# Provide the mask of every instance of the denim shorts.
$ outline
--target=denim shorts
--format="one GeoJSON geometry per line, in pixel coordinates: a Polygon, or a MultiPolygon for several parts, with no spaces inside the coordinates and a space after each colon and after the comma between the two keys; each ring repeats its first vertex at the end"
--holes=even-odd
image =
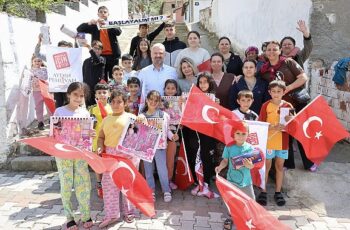
{"type": "Polygon", "coordinates": [[[286,160],[287,158],[288,160],[288,150],[273,150],[267,149],[266,154],[266,159],[272,159],[276,157],[278,157],[286,160]]]}

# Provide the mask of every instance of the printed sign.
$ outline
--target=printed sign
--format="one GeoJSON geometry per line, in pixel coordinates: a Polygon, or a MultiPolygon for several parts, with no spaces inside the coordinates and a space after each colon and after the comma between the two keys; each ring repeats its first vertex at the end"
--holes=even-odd
{"type": "Polygon", "coordinates": [[[118,20],[110,20],[105,22],[105,24],[100,26],[99,29],[104,29],[113,28],[121,26],[137,25],[142,24],[146,24],[150,23],[159,22],[167,20],[167,16],[165,15],[159,15],[157,16],[152,16],[145,18],[132,19],[118,20]]]}
{"type": "Polygon", "coordinates": [[[129,118],[129,123],[124,129],[119,142],[117,149],[126,154],[139,157],[141,159],[150,162],[152,162],[155,153],[158,145],[161,133],[160,130],[154,127],[138,122],[134,118],[129,118]]]}
{"type": "Polygon", "coordinates": [[[49,92],[66,92],[69,85],[73,82],[83,82],[82,70],[81,66],[82,66],[82,48],[70,48],[47,46],[47,68],[48,74],[49,92]]]}
{"type": "Polygon", "coordinates": [[[92,139],[90,136],[90,131],[93,127],[93,118],[66,117],[62,116],[50,116],[50,136],[54,137],[58,142],[66,144],[72,145],[80,149],[92,151],[92,139]]]}
{"type": "Polygon", "coordinates": [[[180,123],[181,115],[182,114],[179,102],[181,97],[179,96],[162,96],[163,107],[161,109],[168,114],[169,114],[170,117],[169,124],[174,125],[176,125],[180,123]]]}

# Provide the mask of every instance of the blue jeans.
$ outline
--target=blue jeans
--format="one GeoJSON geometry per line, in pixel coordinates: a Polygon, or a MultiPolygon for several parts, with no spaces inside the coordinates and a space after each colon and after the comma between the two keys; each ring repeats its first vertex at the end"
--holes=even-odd
{"type": "Polygon", "coordinates": [[[169,185],[168,173],[166,163],[166,153],[165,149],[157,149],[153,160],[152,163],[145,161],[144,160],[144,165],[147,183],[154,192],[155,190],[155,182],[153,173],[154,169],[153,166],[155,161],[160,182],[161,186],[163,192],[169,192],[171,191],[169,185]]]}

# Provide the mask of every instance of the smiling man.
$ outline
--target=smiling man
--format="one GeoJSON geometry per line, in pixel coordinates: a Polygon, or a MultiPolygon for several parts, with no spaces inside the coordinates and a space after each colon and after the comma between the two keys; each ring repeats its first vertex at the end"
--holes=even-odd
{"type": "Polygon", "coordinates": [[[161,95],[165,95],[164,94],[163,90],[166,79],[177,79],[177,74],[175,68],[164,64],[165,53],[165,49],[164,45],[160,43],[157,43],[152,46],[151,50],[151,54],[152,64],[146,67],[141,70],[138,76],[141,82],[142,88],[141,99],[142,103],[146,97],[147,93],[152,90],[156,90],[160,92],[161,95]]]}

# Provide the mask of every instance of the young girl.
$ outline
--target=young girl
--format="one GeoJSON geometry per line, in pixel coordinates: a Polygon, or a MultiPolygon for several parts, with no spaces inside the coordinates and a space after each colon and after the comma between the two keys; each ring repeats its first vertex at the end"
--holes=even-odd
{"type": "MultiPolygon", "coordinates": [[[[200,158],[202,162],[203,169],[204,183],[204,187],[202,191],[199,190],[199,186],[192,190],[193,194],[199,196],[205,196],[208,198],[214,198],[215,195],[209,188],[211,178],[214,174],[214,168],[215,166],[213,160],[214,154],[216,147],[217,141],[213,138],[198,132],[197,131],[200,144],[200,158]]],[[[211,76],[208,72],[204,72],[199,74],[197,78],[198,78],[197,85],[201,90],[201,91],[205,93],[209,93],[214,94],[214,85],[215,83],[211,76]]]]}
{"type": "MultiPolygon", "coordinates": [[[[116,150],[118,143],[124,128],[128,123],[128,119],[131,117],[136,118],[135,115],[125,112],[125,109],[127,101],[127,97],[121,90],[113,90],[110,97],[110,102],[113,113],[105,118],[102,123],[99,134],[97,146],[99,155],[103,152],[108,154],[122,157],[130,159],[137,169],[138,168],[139,162],[139,158],[124,154],[116,150]]],[[[123,195],[121,194],[121,190],[116,187],[111,177],[109,172],[104,172],[102,178],[102,187],[104,192],[103,196],[105,213],[105,217],[99,227],[103,228],[117,221],[120,216],[119,197],[122,196],[122,207],[124,214],[124,221],[130,223],[134,221],[135,215],[135,209],[131,202],[123,195]]]]}
{"type": "Polygon", "coordinates": [[[137,47],[137,52],[135,57],[134,60],[133,68],[131,69],[138,71],[147,66],[151,64],[152,64],[151,54],[150,49],[150,42],[145,38],[141,38],[137,47]]]}
{"type": "Polygon", "coordinates": [[[47,72],[47,68],[41,66],[43,65],[42,59],[38,58],[40,57],[33,56],[32,60],[32,64],[31,71],[33,75],[32,81],[33,95],[35,106],[36,115],[38,122],[38,129],[40,130],[44,130],[44,118],[43,114],[44,104],[44,100],[41,94],[39,82],[41,80],[47,80],[48,77],[47,72]]]}
{"type": "MultiPolygon", "coordinates": [[[[173,179],[174,166],[174,162],[176,153],[177,146],[176,142],[169,139],[168,139],[167,143],[166,156],[167,156],[166,161],[168,172],[169,184],[170,188],[174,190],[177,189],[177,185],[173,183],[172,179],[173,179]]],[[[172,79],[168,79],[165,83],[164,92],[164,96],[178,96],[178,86],[176,81],[172,79]]],[[[169,128],[172,133],[175,134],[177,130],[177,125],[169,125],[169,128]]]]}
{"type": "MultiPolygon", "coordinates": [[[[84,228],[91,228],[93,224],[90,214],[90,203],[91,185],[90,176],[87,163],[83,160],[69,160],[58,158],[56,156],[56,162],[59,174],[61,191],[61,197],[64,211],[68,221],[66,225],[67,229],[72,230],[77,230],[78,227],[74,219],[74,214],[72,208],[71,198],[73,185],[74,185],[74,190],[80,207],[81,217],[84,228]]],[[[90,115],[86,109],[81,107],[84,103],[85,98],[88,98],[89,90],[86,84],[79,82],[72,82],[67,89],[67,94],[68,104],[64,106],[60,107],[55,110],[54,116],[81,117],[89,117],[90,115]]],[[[91,136],[95,136],[94,130],[91,130],[91,136]]]]}
{"type": "MultiPolygon", "coordinates": [[[[162,129],[162,133],[164,140],[166,136],[172,141],[177,141],[178,139],[177,134],[173,134],[169,129],[169,125],[168,123],[170,118],[168,114],[160,110],[159,108],[161,101],[161,96],[159,92],[154,89],[147,94],[145,106],[142,111],[141,117],[150,118],[163,118],[164,120],[162,129]]],[[[166,147],[164,148],[158,148],[155,153],[154,160],[156,162],[157,170],[159,177],[162,189],[164,193],[164,202],[169,202],[172,200],[171,191],[169,185],[168,172],[166,164],[166,147]]],[[[146,177],[147,182],[153,191],[153,197],[155,201],[155,183],[153,173],[153,161],[152,163],[144,161],[144,165],[146,177]]]]}

